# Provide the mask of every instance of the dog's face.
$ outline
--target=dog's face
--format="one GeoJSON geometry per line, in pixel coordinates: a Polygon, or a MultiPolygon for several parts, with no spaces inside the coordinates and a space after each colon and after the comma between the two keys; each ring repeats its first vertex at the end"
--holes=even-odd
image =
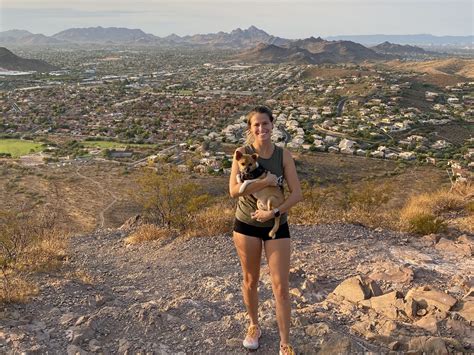
{"type": "Polygon", "coordinates": [[[248,173],[256,169],[257,167],[257,162],[258,154],[255,153],[250,155],[251,154],[244,154],[238,151],[236,151],[235,156],[235,158],[238,164],[239,170],[239,171],[244,173],[248,173]]]}

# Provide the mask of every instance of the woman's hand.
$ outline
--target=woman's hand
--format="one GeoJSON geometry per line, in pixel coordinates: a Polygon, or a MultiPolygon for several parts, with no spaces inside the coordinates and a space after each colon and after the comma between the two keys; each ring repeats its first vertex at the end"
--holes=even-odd
{"type": "Polygon", "coordinates": [[[276,175],[271,173],[272,172],[267,172],[267,174],[265,178],[264,179],[267,184],[267,186],[277,186],[278,182],[278,179],[276,175]]]}
{"type": "Polygon", "coordinates": [[[273,211],[269,211],[257,209],[256,211],[251,214],[252,219],[253,219],[259,222],[265,222],[271,219],[275,218],[274,215],[273,211]]]}

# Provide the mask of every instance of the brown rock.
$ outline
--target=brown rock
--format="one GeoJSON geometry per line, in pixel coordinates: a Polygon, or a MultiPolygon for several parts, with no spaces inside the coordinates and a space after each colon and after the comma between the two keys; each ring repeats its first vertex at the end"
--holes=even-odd
{"type": "Polygon", "coordinates": [[[427,308],[429,306],[435,307],[440,310],[447,312],[455,305],[456,299],[449,295],[441,291],[425,286],[411,289],[406,295],[405,300],[413,299],[416,302],[423,308],[427,308]]]}
{"type": "Polygon", "coordinates": [[[390,350],[395,350],[395,351],[399,349],[401,345],[398,341],[393,341],[395,342],[391,342],[388,346],[390,350]]]}
{"type": "Polygon", "coordinates": [[[463,256],[472,256],[472,252],[471,247],[469,244],[461,243],[456,243],[450,240],[445,238],[441,238],[439,242],[435,245],[435,249],[439,250],[439,251],[458,255],[463,256]]]}
{"type": "Polygon", "coordinates": [[[469,245],[472,248],[474,248],[474,238],[469,236],[465,234],[464,234],[460,236],[459,236],[457,240],[458,242],[469,245]]]}
{"type": "Polygon", "coordinates": [[[371,280],[370,279],[367,283],[367,285],[369,289],[371,294],[370,297],[379,296],[383,295],[383,292],[380,287],[375,281],[371,280]]]}
{"type": "Polygon", "coordinates": [[[409,283],[413,280],[414,276],[413,270],[407,267],[401,266],[393,266],[381,272],[375,272],[369,275],[368,277],[373,280],[385,281],[404,284],[409,283]]]}
{"type": "Polygon", "coordinates": [[[301,291],[297,288],[293,288],[289,290],[289,293],[294,296],[297,297],[301,297],[302,295],[301,291]]]}
{"type": "Polygon", "coordinates": [[[391,320],[387,320],[382,322],[381,322],[378,328],[378,332],[382,335],[387,336],[397,336],[399,328],[398,323],[395,322],[391,320]]]}
{"type": "Polygon", "coordinates": [[[461,304],[461,308],[459,309],[458,314],[462,316],[466,321],[470,322],[474,322],[474,297],[468,297],[463,300],[461,304]]]}
{"type": "Polygon", "coordinates": [[[437,244],[441,237],[441,236],[437,234],[431,233],[433,234],[425,235],[420,239],[427,242],[432,244],[431,245],[437,244]]]}
{"type": "Polygon", "coordinates": [[[465,324],[465,322],[458,320],[451,319],[447,319],[446,324],[446,328],[451,330],[454,334],[472,347],[474,347],[474,328],[470,326],[465,324]]]}
{"type": "Polygon", "coordinates": [[[383,295],[375,297],[373,297],[368,300],[364,301],[366,305],[367,303],[373,309],[379,313],[383,314],[391,319],[396,319],[398,314],[398,310],[404,310],[404,303],[401,295],[398,291],[394,291],[383,295]]]}
{"type": "Polygon", "coordinates": [[[372,339],[375,337],[376,333],[374,333],[373,328],[373,322],[370,320],[365,320],[363,321],[355,322],[351,327],[352,330],[357,333],[361,335],[365,338],[368,339],[372,339]]]}
{"type": "Polygon", "coordinates": [[[427,310],[423,308],[422,309],[418,309],[416,313],[417,316],[425,316],[427,314],[427,310]]]}
{"type": "Polygon", "coordinates": [[[326,323],[320,322],[322,323],[318,323],[312,324],[310,325],[305,328],[305,333],[310,336],[319,337],[320,337],[328,333],[329,333],[330,329],[328,325],[326,323]]]}
{"type": "Polygon", "coordinates": [[[437,334],[438,330],[438,319],[433,315],[429,315],[427,316],[422,318],[413,324],[428,331],[434,334],[437,334]]]}
{"type": "Polygon", "coordinates": [[[371,295],[369,290],[362,280],[360,276],[355,276],[357,277],[352,277],[347,279],[337,286],[333,293],[336,295],[341,296],[348,300],[352,302],[357,302],[366,299],[371,295]]]}
{"type": "Polygon", "coordinates": [[[410,318],[412,318],[418,315],[418,304],[411,298],[405,301],[404,310],[406,315],[410,318]]]}
{"type": "Polygon", "coordinates": [[[424,337],[416,337],[411,339],[408,344],[409,350],[418,351],[426,353],[435,355],[448,354],[445,343],[442,338],[436,337],[428,337],[422,336],[424,337]]]}
{"type": "Polygon", "coordinates": [[[424,347],[424,351],[428,354],[432,354],[436,355],[441,354],[449,354],[448,349],[447,351],[446,345],[443,339],[439,337],[432,337],[427,340],[424,347]]]}
{"type": "Polygon", "coordinates": [[[347,354],[350,354],[358,352],[359,348],[356,344],[353,344],[349,338],[341,334],[333,333],[328,338],[324,339],[321,345],[320,349],[317,354],[322,355],[347,354]]]}

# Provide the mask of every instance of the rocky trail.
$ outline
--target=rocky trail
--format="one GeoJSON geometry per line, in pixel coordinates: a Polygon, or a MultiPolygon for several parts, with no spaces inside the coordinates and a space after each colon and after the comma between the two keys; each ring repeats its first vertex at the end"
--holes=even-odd
{"type": "MultiPolygon", "coordinates": [[[[76,354],[96,353],[113,354],[169,354],[184,353],[235,354],[247,353],[240,343],[247,323],[240,291],[241,278],[240,267],[230,234],[210,238],[168,239],[128,246],[124,242],[127,232],[119,230],[102,230],[95,233],[71,238],[69,256],[63,272],[56,274],[44,274],[38,277],[40,293],[27,304],[7,305],[0,315],[0,353],[15,354],[25,353],[76,354]]],[[[449,353],[474,351],[473,312],[474,305],[472,252],[474,245],[472,236],[441,237],[434,235],[419,237],[383,230],[373,230],[357,225],[336,224],[309,226],[292,226],[293,249],[290,281],[292,304],[292,341],[299,354],[328,354],[374,352],[449,353]]],[[[268,269],[263,258],[260,286],[260,317],[263,335],[257,354],[276,354],[278,349],[278,335],[268,269]]]]}

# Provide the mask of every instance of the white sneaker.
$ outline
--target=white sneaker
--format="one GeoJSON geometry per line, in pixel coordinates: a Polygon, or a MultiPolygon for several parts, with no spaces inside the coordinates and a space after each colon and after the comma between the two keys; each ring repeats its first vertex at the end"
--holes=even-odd
{"type": "Polygon", "coordinates": [[[257,325],[250,325],[247,331],[246,337],[245,338],[243,342],[243,345],[245,348],[254,350],[258,348],[259,346],[259,338],[261,337],[262,333],[260,327],[257,325]]]}

